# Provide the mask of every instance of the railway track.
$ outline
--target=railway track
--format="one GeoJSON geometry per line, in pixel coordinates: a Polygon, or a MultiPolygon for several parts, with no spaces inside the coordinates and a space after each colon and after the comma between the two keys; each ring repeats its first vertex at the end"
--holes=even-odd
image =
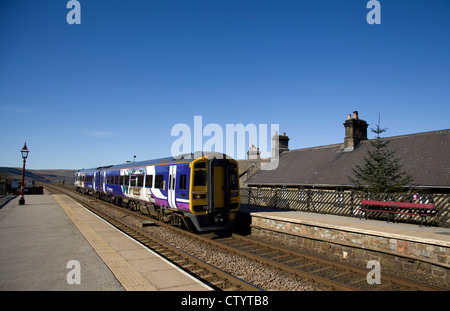
{"type": "MultiPolygon", "coordinates": [[[[300,280],[311,288],[323,290],[358,291],[363,290],[378,291],[382,290],[391,291],[398,291],[421,290],[427,291],[443,289],[382,273],[380,284],[368,284],[367,279],[367,274],[370,270],[302,253],[235,234],[225,237],[218,237],[213,234],[196,234],[174,227],[165,224],[152,219],[158,226],[189,239],[184,245],[176,245],[174,252],[164,249],[173,242],[167,242],[155,237],[155,231],[150,234],[137,225],[127,225],[125,232],[135,236],[145,244],[165,257],[208,282],[218,289],[225,290],[257,290],[260,286],[264,289],[277,290],[286,290],[276,288],[249,284],[255,282],[250,278],[245,281],[238,278],[244,285],[227,283],[223,280],[235,273],[230,271],[213,272],[220,275],[220,279],[211,272],[200,272],[196,266],[192,269],[190,261],[184,257],[199,257],[187,248],[188,245],[197,244],[202,245],[202,248],[210,248],[215,254],[226,253],[259,263],[263,267],[270,268],[280,274],[286,275],[286,280],[300,280]],[[154,238],[159,242],[153,242],[154,238]]],[[[150,220],[148,216],[125,209],[119,208],[121,212],[138,219],[137,223],[144,224],[150,220]]],[[[84,206],[98,204],[96,199],[78,194],[81,198],[77,198],[84,206]]],[[[221,263],[213,263],[215,258],[204,258],[198,266],[224,265],[221,263]]],[[[68,192],[58,187],[54,191],[62,191],[73,198],[73,192],[68,192]]],[[[111,204],[100,201],[102,205],[107,205],[114,209],[118,207],[111,204]]],[[[113,215],[114,219],[119,217],[113,215]]]]}
{"type": "Polygon", "coordinates": [[[385,273],[381,274],[380,284],[369,284],[367,280],[367,275],[370,270],[332,260],[290,250],[286,248],[241,236],[233,235],[232,237],[221,240],[221,243],[232,247],[232,249],[238,249],[244,252],[246,256],[250,257],[291,273],[322,284],[329,290],[354,291],[434,291],[443,289],[409,280],[385,273]]]}

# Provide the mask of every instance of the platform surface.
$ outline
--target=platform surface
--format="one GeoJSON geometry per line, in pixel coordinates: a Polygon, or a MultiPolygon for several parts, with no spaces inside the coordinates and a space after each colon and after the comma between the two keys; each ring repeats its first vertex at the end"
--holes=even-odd
{"type": "Polygon", "coordinates": [[[118,230],[66,196],[59,195],[30,195],[25,197],[27,204],[19,206],[17,197],[0,208],[0,290],[93,290],[130,291],[137,290],[160,291],[202,291],[211,290],[186,273],[118,230]],[[73,265],[73,261],[79,262],[79,269],[73,265]],[[76,284],[78,274],[80,284],[76,284]]]}
{"type": "Polygon", "coordinates": [[[241,205],[239,212],[251,214],[255,216],[268,217],[289,222],[301,223],[314,226],[323,227],[345,231],[349,231],[395,238],[450,247],[450,229],[448,228],[419,226],[414,224],[396,223],[379,220],[365,220],[363,216],[361,220],[357,217],[351,217],[294,211],[280,210],[254,206],[241,205]]]}

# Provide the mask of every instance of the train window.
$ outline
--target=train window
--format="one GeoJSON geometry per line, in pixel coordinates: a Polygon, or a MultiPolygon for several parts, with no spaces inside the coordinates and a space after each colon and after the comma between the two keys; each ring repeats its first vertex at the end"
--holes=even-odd
{"type": "Polygon", "coordinates": [[[118,185],[119,183],[119,176],[115,176],[115,184],[118,185]]]}
{"type": "Polygon", "coordinates": [[[122,176],[124,175],[120,176],[120,179],[119,184],[122,185],[124,184],[124,176],[122,176]]]}
{"type": "Polygon", "coordinates": [[[238,182],[237,173],[236,169],[231,169],[229,172],[229,187],[233,189],[233,188],[236,189],[238,188],[238,182]]]}
{"type": "Polygon", "coordinates": [[[109,175],[106,179],[106,184],[110,184],[110,177],[109,175]]]}
{"type": "Polygon", "coordinates": [[[131,175],[130,182],[130,187],[136,187],[137,178],[136,177],[138,176],[134,175],[131,175]]]}
{"type": "Polygon", "coordinates": [[[187,182],[187,176],[186,174],[182,174],[181,176],[180,174],[180,190],[186,190],[187,182]]]}
{"type": "Polygon", "coordinates": [[[196,163],[195,166],[196,170],[198,168],[206,168],[206,162],[198,162],[200,163],[196,163]]]}
{"type": "Polygon", "coordinates": [[[198,170],[194,172],[194,186],[206,186],[207,179],[206,170],[198,170]]]}
{"type": "Polygon", "coordinates": [[[138,175],[137,178],[137,187],[143,187],[144,180],[144,176],[142,175],[138,175]]]}
{"type": "Polygon", "coordinates": [[[125,186],[129,186],[129,182],[130,178],[129,177],[131,176],[127,175],[126,175],[124,180],[124,184],[125,186]]]}
{"type": "Polygon", "coordinates": [[[163,189],[164,187],[164,175],[155,175],[155,188],[163,189]]]}
{"type": "Polygon", "coordinates": [[[153,186],[153,175],[146,175],[145,186],[145,187],[150,188],[154,187],[153,186]]]}

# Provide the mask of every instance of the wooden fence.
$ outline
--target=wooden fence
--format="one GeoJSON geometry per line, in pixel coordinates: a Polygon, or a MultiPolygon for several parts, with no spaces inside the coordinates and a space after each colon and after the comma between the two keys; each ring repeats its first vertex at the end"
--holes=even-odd
{"type": "MultiPolygon", "coordinates": [[[[290,210],[355,217],[360,217],[360,206],[362,200],[373,200],[418,203],[431,203],[435,204],[433,216],[427,217],[427,224],[442,227],[450,227],[450,194],[417,194],[416,200],[411,193],[385,194],[378,195],[375,197],[368,193],[352,191],[322,190],[295,188],[241,188],[241,204],[267,207],[277,209],[290,210]]],[[[399,222],[416,223],[420,223],[420,216],[399,214],[395,220],[399,222]]],[[[380,213],[370,212],[370,217],[374,219],[386,219],[386,213],[380,213]]]]}

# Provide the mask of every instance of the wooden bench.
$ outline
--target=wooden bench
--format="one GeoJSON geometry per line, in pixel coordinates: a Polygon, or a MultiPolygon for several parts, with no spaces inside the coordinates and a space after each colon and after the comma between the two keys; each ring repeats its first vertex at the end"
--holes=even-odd
{"type": "MultiPolygon", "coordinates": [[[[416,215],[421,216],[420,225],[422,226],[423,217],[432,216],[435,214],[434,208],[434,204],[411,203],[397,202],[374,201],[370,200],[363,200],[361,203],[362,207],[359,211],[373,211],[375,212],[388,213],[387,223],[389,223],[390,214],[399,214],[416,215]]],[[[367,212],[365,212],[365,217],[367,220],[367,212]]],[[[360,213],[360,218],[361,220],[362,213],[360,213]]],[[[395,223],[395,217],[394,220],[395,223]]]]}

